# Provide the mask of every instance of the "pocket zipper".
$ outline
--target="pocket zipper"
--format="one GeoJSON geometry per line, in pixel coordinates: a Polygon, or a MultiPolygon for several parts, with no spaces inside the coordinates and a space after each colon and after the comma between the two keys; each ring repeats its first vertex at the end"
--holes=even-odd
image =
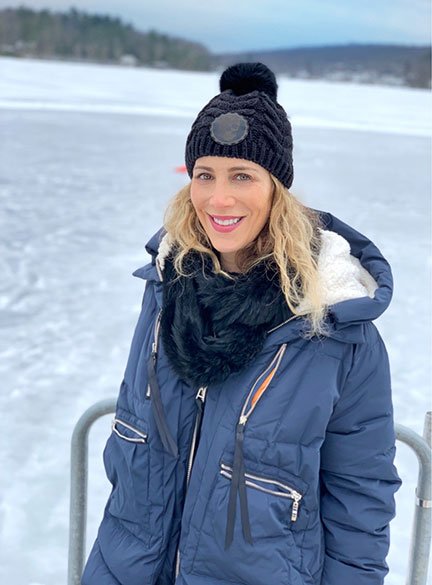
{"type": "MultiPolygon", "coordinates": [[[[290,486],[279,481],[261,477],[249,473],[245,473],[245,481],[246,485],[263,492],[280,497],[287,498],[293,500],[291,515],[291,521],[294,522],[298,519],[299,503],[303,496],[290,486]],[[266,488],[250,480],[254,480],[280,487],[283,491],[278,491],[266,488]]],[[[225,477],[232,480],[232,468],[222,463],[220,473],[225,477]]]]}
{"type": "Polygon", "coordinates": [[[113,432],[123,439],[130,442],[139,443],[147,443],[148,435],[137,429],[131,425],[118,418],[114,418],[111,427],[113,432]],[[131,437],[128,437],[120,432],[116,425],[119,424],[138,435],[139,436],[135,438],[131,437]]]}

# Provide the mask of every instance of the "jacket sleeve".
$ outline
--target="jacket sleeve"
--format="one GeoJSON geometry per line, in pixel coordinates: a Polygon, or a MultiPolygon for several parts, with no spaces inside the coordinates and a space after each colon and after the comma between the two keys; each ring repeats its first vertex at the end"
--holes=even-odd
{"type": "Polygon", "coordinates": [[[102,556],[99,541],[96,540],[90,553],[81,582],[82,585],[92,584],[109,585],[122,585],[114,576],[108,568],[102,556]]]}
{"type": "Polygon", "coordinates": [[[394,494],[401,484],[394,465],[395,442],[389,366],[387,353],[383,342],[374,325],[370,324],[369,333],[374,332],[374,341],[355,345],[350,370],[328,426],[321,453],[321,516],[324,529],[325,547],[324,567],[321,585],[336,585],[344,583],[359,585],[382,585],[388,568],[385,560],[389,549],[389,523],[395,514],[394,494]]]}

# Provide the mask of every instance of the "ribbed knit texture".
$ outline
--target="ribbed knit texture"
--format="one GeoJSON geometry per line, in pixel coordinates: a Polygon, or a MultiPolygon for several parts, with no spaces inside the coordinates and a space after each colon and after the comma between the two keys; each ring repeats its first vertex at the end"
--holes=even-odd
{"type": "Polygon", "coordinates": [[[256,90],[243,95],[235,95],[234,90],[228,89],[216,96],[201,110],[193,124],[186,143],[185,161],[189,176],[192,177],[193,168],[196,160],[201,157],[208,156],[216,156],[245,159],[259,164],[280,180],[283,185],[289,188],[293,181],[292,137],[291,126],[285,111],[279,104],[266,93],[256,90]],[[227,145],[221,144],[212,139],[210,130],[213,122],[218,116],[228,113],[236,113],[244,117],[248,122],[249,130],[245,138],[237,144],[227,145]]]}

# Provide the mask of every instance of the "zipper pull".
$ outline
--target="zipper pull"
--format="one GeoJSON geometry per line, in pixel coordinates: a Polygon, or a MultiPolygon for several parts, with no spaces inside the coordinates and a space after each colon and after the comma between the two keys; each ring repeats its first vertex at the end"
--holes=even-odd
{"type": "Polygon", "coordinates": [[[294,496],[294,499],[292,507],[291,517],[291,521],[294,522],[298,519],[299,503],[301,498],[298,494],[294,496]]]}
{"type": "Polygon", "coordinates": [[[207,387],[200,387],[196,395],[195,401],[198,413],[199,422],[199,426],[201,423],[201,418],[203,413],[205,400],[206,396],[207,387]]]}
{"type": "Polygon", "coordinates": [[[246,423],[248,419],[248,416],[244,415],[241,415],[239,419],[239,423],[237,424],[244,426],[246,423]]]}
{"type": "Polygon", "coordinates": [[[196,395],[196,400],[200,400],[203,404],[205,402],[207,387],[200,387],[196,395]]]}

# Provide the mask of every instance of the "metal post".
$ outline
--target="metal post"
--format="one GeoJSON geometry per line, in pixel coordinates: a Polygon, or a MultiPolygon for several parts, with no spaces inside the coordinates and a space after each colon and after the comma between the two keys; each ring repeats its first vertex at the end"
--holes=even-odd
{"type": "Polygon", "coordinates": [[[116,400],[108,399],[98,402],[85,411],[78,421],[73,432],[71,446],[70,506],[69,545],[68,568],[68,585],[80,585],[82,572],[84,567],[87,512],[88,453],[88,436],[92,424],[100,417],[115,411],[116,400]]]}
{"type": "Polygon", "coordinates": [[[415,452],[419,462],[419,471],[416,492],[416,502],[411,540],[409,565],[407,585],[426,585],[430,552],[431,538],[432,500],[431,469],[431,449],[426,437],[430,435],[432,412],[425,414],[424,438],[408,428],[401,425],[396,425],[396,434],[397,438],[411,447],[415,452]]]}
{"type": "Polygon", "coordinates": [[[427,443],[428,443],[429,447],[432,447],[432,411],[430,411],[425,413],[424,429],[423,436],[427,443]]]}

